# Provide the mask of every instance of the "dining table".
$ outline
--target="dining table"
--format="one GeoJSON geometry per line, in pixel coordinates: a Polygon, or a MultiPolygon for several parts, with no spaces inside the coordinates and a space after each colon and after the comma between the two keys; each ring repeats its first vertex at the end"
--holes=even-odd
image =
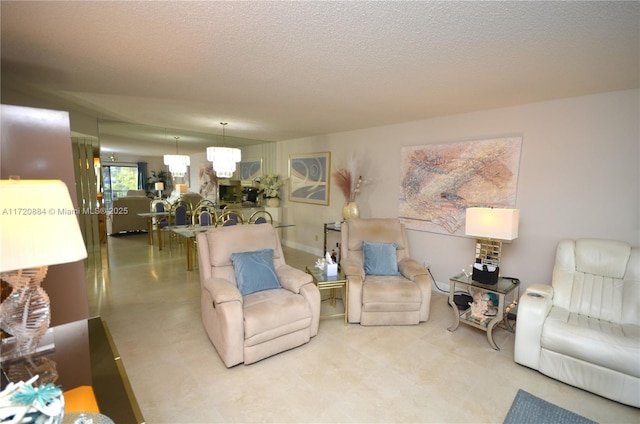
{"type": "MultiPolygon", "coordinates": [[[[168,211],[158,211],[154,212],[141,212],[136,215],[147,218],[148,229],[149,245],[153,245],[153,222],[159,218],[168,218],[171,212],[168,211]]],[[[157,234],[158,242],[158,246],[159,250],[163,250],[161,233],[162,231],[162,226],[156,225],[157,234]]]]}

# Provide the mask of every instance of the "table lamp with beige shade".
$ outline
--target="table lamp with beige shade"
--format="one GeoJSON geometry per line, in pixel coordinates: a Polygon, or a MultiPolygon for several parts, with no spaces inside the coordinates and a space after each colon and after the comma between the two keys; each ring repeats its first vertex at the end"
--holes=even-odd
{"type": "Polygon", "coordinates": [[[41,339],[48,329],[50,322],[50,303],[48,295],[41,286],[50,265],[60,264],[78,261],[87,257],[87,253],[78,222],[77,211],[74,207],[66,184],[58,180],[21,180],[14,178],[0,181],[0,278],[11,286],[12,291],[0,306],[0,328],[13,337],[3,340],[2,353],[3,359],[27,355],[35,352],[41,339]]]}
{"type": "Polygon", "coordinates": [[[164,183],[162,182],[156,182],[155,185],[155,189],[158,193],[157,194],[157,198],[161,198],[162,196],[162,192],[164,189],[164,183]]]}
{"type": "Polygon", "coordinates": [[[503,241],[509,241],[518,238],[519,211],[516,209],[479,207],[466,208],[465,235],[476,237],[476,263],[486,264],[496,266],[500,265],[503,241]]]}

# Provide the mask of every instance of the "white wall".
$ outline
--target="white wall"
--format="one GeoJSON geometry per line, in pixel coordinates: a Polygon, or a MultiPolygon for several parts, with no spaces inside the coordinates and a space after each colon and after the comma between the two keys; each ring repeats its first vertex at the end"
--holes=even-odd
{"type": "MultiPolygon", "coordinates": [[[[332,155],[332,171],[354,153],[362,168],[362,175],[369,181],[358,200],[362,217],[397,217],[398,198],[400,182],[400,147],[410,145],[435,144],[516,134],[523,136],[523,141],[516,207],[521,210],[519,238],[503,247],[502,274],[520,277],[525,287],[533,283],[549,283],[556,245],[561,238],[595,237],[617,239],[640,246],[640,183],[639,90],[629,90],[525,105],[335,134],[291,140],[278,143],[279,173],[286,175],[289,154],[330,151],[332,155]]],[[[444,283],[473,260],[475,243],[469,238],[416,231],[409,231],[411,254],[421,261],[429,262],[436,280],[444,283]]],[[[332,188],[330,207],[284,201],[286,219],[295,222],[296,227],[288,232],[286,244],[320,255],[322,250],[323,223],[340,219],[344,201],[339,191],[332,188]]]]}
{"type": "MultiPolygon", "coordinates": [[[[363,174],[369,181],[358,201],[362,217],[397,217],[400,150],[402,146],[442,143],[517,134],[523,136],[523,144],[516,206],[520,209],[520,237],[504,248],[502,273],[520,277],[524,285],[549,281],[557,241],[562,238],[597,237],[617,239],[640,245],[640,90],[629,90],[518,106],[514,107],[424,120],[389,126],[291,140],[243,149],[243,160],[263,159],[263,172],[288,176],[288,155],[295,153],[332,152],[332,171],[354,153],[363,167],[363,174]]],[[[309,251],[319,256],[322,252],[323,223],[339,220],[344,200],[337,189],[332,189],[329,207],[287,201],[287,186],[283,191],[282,220],[295,223],[296,227],[282,230],[282,238],[287,245],[309,251]]],[[[437,282],[445,282],[473,259],[474,242],[466,238],[410,230],[409,238],[413,256],[430,264],[437,282]]],[[[147,158],[149,171],[163,167],[162,158],[147,158]]],[[[72,114],[71,129],[76,131],[72,114]]]]}

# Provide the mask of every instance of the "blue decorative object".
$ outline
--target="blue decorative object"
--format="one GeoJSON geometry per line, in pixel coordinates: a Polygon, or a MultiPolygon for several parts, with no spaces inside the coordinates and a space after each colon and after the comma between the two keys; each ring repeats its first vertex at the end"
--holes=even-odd
{"type": "Polygon", "coordinates": [[[489,295],[489,299],[494,307],[498,307],[499,305],[499,301],[498,296],[494,293],[490,292],[486,293],[489,295]]]}
{"type": "Polygon", "coordinates": [[[62,393],[60,388],[50,383],[48,383],[37,387],[34,387],[30,384],[23,386],[21,390],[11,396],[10,400],[18,404],[27,405],[37,404],[43,407],[57,399],[62,393]]]}
{"type": "Polygon", "coordinates": [[[3,423],[7,422],[24,424],[28,423],[35,424],[61,424],[64,416],[64,398],[61,388],[50,383],[44,384],[38,387],[34,387],[33,384],[40,376],[36,375],[27,381],[9,382],[0,393],[0,421],[3,423]]]}
{"type": "Polygon", "coordinates": [[[363,241],[362,247],[364,263],[365,274],[370,275],[394,276],[399,275],[397,261],[396,251],[398,244],[396,243],[376,243],[363,241]]]}
{"type": "Polygon", "coordinates": [[[271,289],[276,289],[281,287],[273,265],[273,249],[265,249],[259,251],[236,253],[232,253],[231,258],[233,264],[238,288],[243,296],[259,291],[271,289]]]}

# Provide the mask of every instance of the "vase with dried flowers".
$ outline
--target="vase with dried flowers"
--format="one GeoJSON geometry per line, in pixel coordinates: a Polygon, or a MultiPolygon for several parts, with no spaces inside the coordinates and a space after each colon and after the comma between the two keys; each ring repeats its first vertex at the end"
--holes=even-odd
{"type": "Polygon", "coordinates": [[[356,201],[363,183],[363,178],[359,175],[356,179],[354,175],[357,175],[355,161],[351,159],[348,167],[339,167],[333,174],[338,187],[345,197],[345,204],[342,211],[343,218],[346,220],[359,217],[359,210],[356,201]]]}

